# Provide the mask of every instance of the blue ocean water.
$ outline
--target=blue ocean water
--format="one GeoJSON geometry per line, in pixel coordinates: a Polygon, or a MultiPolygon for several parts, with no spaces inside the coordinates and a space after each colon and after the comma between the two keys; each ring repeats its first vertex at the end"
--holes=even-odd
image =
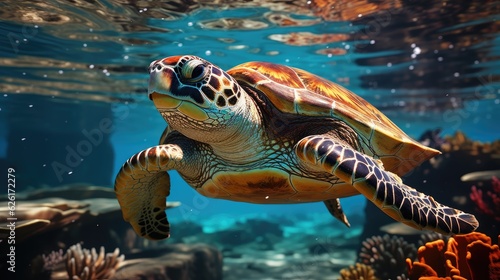
{"type": "MultiPolygon", "coordinates": [[[[19,170],[19,190],[81,182],[112,187],[115,176],[122,165],[130,156],[146,148],[156,145],[166,125],[147,95],[148,69],[150,61],[171,55],[192,54],[202,57],[225,69],[249,61],[267,61],[301,68],[340,84],[361,96],[377,107],[414,139],[430,129],[442,128],[442,136],[461,131],[473,140],[492,141],[500,138],[500,47],[498,3],[475,1],[468,4],[450,3],[452,7],[427,7],[418,0],[385,7],[353,0],[352,5],[323,6],[314,1],[222,1],[217,4],[186,1],[155,2],[115,1],[72,1],[54,0],[39,2],[9,0],[1,2],[0,23],[0,167],[13,166],[19,170]]],[[[291,205],[259,205],[204,198],[198,194],[174,173],[169,201],[180,201],[183,206],[169,211],[170,221],[215,219],[222,222],[247,215],[293,214],[306,212],[322,214],[327,211],[322,203],[291,205]]],[[[361,196],[343,199],[343,207],[348,216],[361,213],[367,200],[361,196]]]]}
{"type": "MultiPolygon", "coordinates": [[[[500,136],[497,121],[500,117],[498,73],[499,37],[484,26],[497,24],[498,14],[480,18],[472,16],[467,22],[448,22],[426,19],[423,13],[412,28],[418,30],[426,25],[443,24],[428,34],[404,35],[404,27],[397,26],[405,10],[389,9],[367,14],[358,14],[349,20],[340,18],[333,20],[322,18],[322,11],[310,5],[284,5],[281,10],[278,3],[266,7],[257,5],[199,6],[179,5],[185,13],[163,7],[140,7],[121,5],[112,1],[103,1],[90,4],[73,5],[62,1],[49,1],[46,8],[34,3],[6,2],[2,4],[6,10],[18,10],[10,16],[5,10],[2,15],[1,74],[2,93],[0,107],[0,156],[6,158],[9,147],[19,143],[8,143],[7,135],[12,127],[47,131],[90,130],[95,127],[78,124],[86,113],[69,121],[72,108],[81,107],[91,114],[94,108],[109,107],[113,116],[110,136],[114,157],[111,174],[116,174],[124,161],[132,154],[157,143],[165,124],[147,97],[147,67],[152,60],[171,55],[190,54],[201,56],[225,69],[247,61],[267,61],[301,68],[341,84],[376,105],[411,136],[417,139],[425,130],[441,127],[445,136],[460,130],[475,140],[492,141],[500,136]],[[475,29],[482,33],[466,33],[475,29]],[[435,66],[441,72],[433,73],[435,66]],[[432,81],[424,81],[432,75],[432,81]]],[[[202,213],[223,212],[229,207],[237,207],[243,211],[287,211],[304,208],[261,206],[213,201],[202,213]]],[[[187,206],[196,195],[179,177],[175,177],[170,199],[185,201],[187,206]]],[[[10,140],[41,146],[40,139],[25,137],[21,134],[10,140]]],[[[365,200],[355,198],[346,203],[346,208],[360,209],[365,200]]],[[[51,159],[49,151],[45,151],[46,169],[55,159],[51,159]]],[[[324,206],[320,205],[311,209],[322,211],[324,206]]],[[[65,143],[64,138],[57,138],[62,147],[65,143]]],[[[88,182],[92,183],[92,174],[87,174],[88,182]]]]}

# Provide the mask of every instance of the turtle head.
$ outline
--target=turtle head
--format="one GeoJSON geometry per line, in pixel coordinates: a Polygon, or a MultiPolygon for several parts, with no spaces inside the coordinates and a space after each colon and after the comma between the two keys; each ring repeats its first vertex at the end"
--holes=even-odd
{"type": "Polygon", "coordinates": [[[186,55],[182,56],[173,56],[151,62],[149,69],[150,76],[148,92],[150,98],[169,125],[174,129],[193,139],[205,142],[210,141],[218,141],[217,137],[227,137],[227,133],[231,133],[231,129],[245,118],[245,112],[248,108],[244,92],[235,79],[218,67],[205,60],[195,56],[186,55]]]}

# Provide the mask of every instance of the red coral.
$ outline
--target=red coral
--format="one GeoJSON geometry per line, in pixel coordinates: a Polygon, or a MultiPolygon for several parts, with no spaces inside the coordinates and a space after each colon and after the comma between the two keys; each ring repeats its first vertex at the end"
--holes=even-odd
{"type": "Polygon", "coordinates": [[[483,191],[479,189],[475,186],[472,186],[471,191],[470,197],[472,201],[474,201],[477,206],[478,210],[484,214],[493,217],[496,221],[500,221],[500,179],[493,177],[492,179],[492,183],[491,192],[489,189],[486,194],[487,194],[483,199],[483,191]]]}
{"type": "Polygon", "coordinates": [[[413,262],[411,259],[407,259],[408,275],[410,280],[436,280],[440,279],[457,280],[481,280],[485,279],[496,280],[500,280],[500,250],[498,245],[491,245],[491,239],[484,234],[475,232],[467,235],[458,235],[450,238],[446,245],[442,239],[427,243],[418,249],[418,261],[413,262]]]}

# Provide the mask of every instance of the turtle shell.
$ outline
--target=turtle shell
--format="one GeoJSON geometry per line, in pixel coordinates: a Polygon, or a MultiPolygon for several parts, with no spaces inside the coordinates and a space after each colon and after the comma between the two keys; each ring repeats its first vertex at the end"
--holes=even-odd
{"type": "Polygon", "coordinates": [[[286,66],[263,62],[248,62],[232,68],[227,72],[240,83],[244,83],[263,93],[277,109],[285,113],[296,114],[313,117],[331,117],[344,121],[358,133],[363,152],[381,160],[386,170],[402,176],[423,162],[440,153],[439,151],[426,147],[412,139],[375,107],[359,96],[339,85],[303,70],[286,66]]]}

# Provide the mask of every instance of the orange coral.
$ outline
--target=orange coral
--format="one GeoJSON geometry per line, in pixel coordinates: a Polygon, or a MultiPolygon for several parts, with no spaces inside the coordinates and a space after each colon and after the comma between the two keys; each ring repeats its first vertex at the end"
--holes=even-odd
{"type": "Polygon", "coordinates": [[[440,279],[459,280],[474,280],[493,279],[500,280],[500,250],[498,245],[491,245],[491,238],[481,233],[476,232],[464,235],[457,235],[449,239],[446,245],[442,239],[427,243],[419,248],[418,253],[418,261],[413,262],[409,257],[406,261],[410,280],[436,280],[440,279]]]}

